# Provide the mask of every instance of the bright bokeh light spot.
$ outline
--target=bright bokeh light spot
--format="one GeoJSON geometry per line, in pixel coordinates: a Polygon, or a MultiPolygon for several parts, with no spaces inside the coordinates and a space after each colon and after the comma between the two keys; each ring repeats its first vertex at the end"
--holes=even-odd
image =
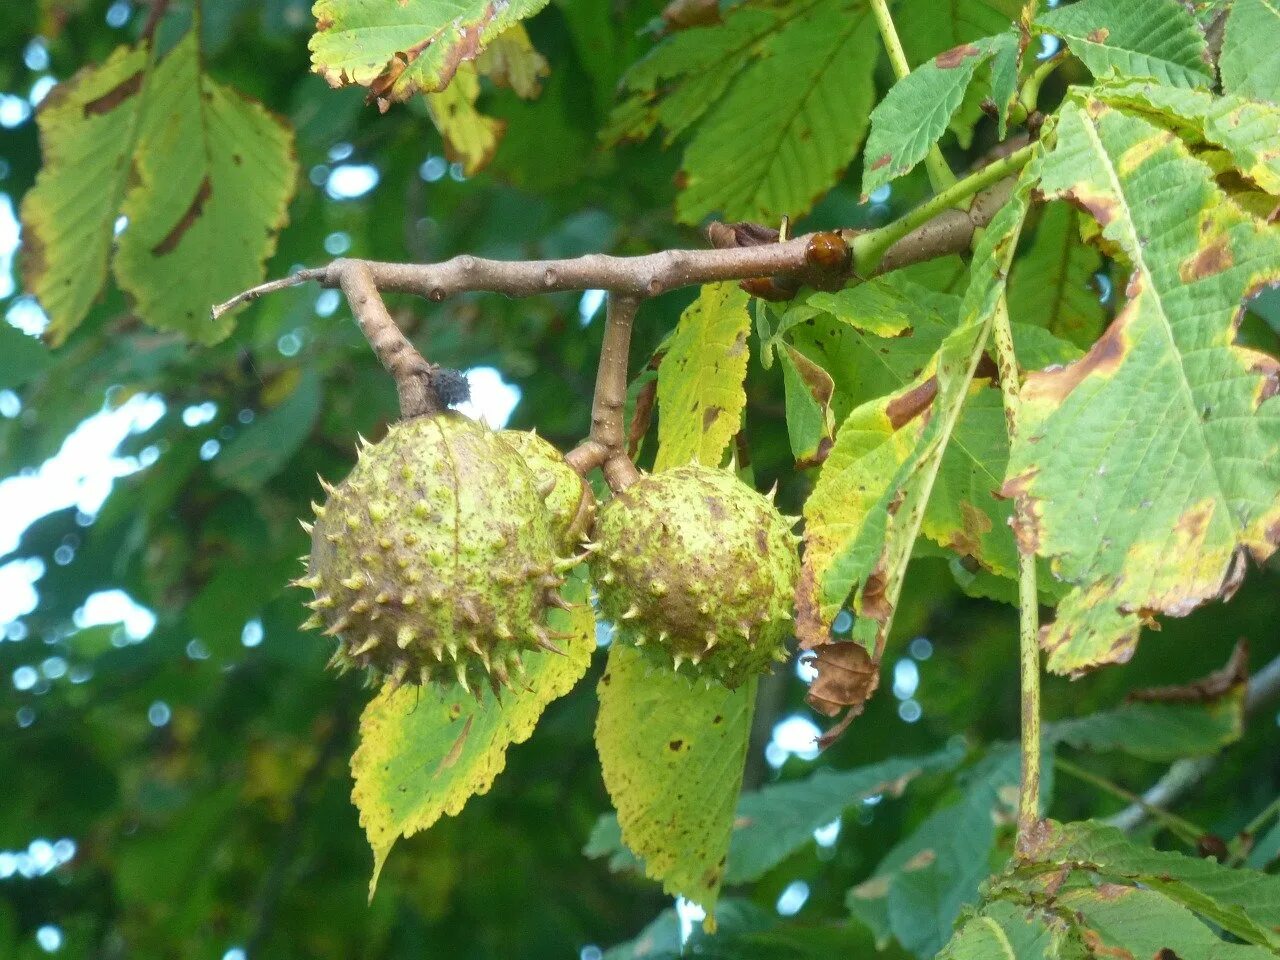
{"type": "Polygon", "coordinates": [[[797,677],[803,682],[807,684],[811,683],[817,676],[817,670],[815,664],[816,657],[811,656],[802,656],[796,658],[795,665],[795,672],[797,677]]]}
{"type": "Polygon", "coordinates": [[[36,939],[41,949],[48,953],[56,952],[61,949],[64,940],[62,930],[57,926],[50,924],[44,924],[36,930],[36,939]]]}
{"type": "Polygon", "coordinates": [[[380,179],[380,174],[376,167],[368,164],[342,164],[329,171],[325,181],[325,190],[329,197],[336,200],[355,199],[366,195],[376,187],[380,179]]]}
{"type": "MultiPolygon", "coordinates": [[[[0,566],[0,623],[7,624],[33,611],[38,603],[38,595],[34,586],[45,571],[45,564],[39,558],[27,558],[13,561],[0,566]]],[[[0,509],[0,522],[3,522],[4,511],[0,509]]],[[[4,546],[0,542],[0,552],[4,552],[4,546]]],[[[0,484],[1,493],[4,484],[0,484]]]]}
{"type": "Polygon", "coordinates": [[[232,947],[223,954],[222,960],[247,960],[247,954],[241,947],[232,947]]]}
{"type": "Polygon", "coordinates": [[[842,635],[846,634],[852,629],[853,623],[853,615],[847,610],[840,610],[834,619],[832,625],[832,633],[835,635],[842,635]]]}
{"type": "Polygon", "coordinates": [[[1057,37],[1046,34],[1040,37],[1040,49],[1036,55],[1036,60],[1046,60],[1056,55],[1061,47],[1061,41],[1057,37]]]}
{"type": "Polygon", "coordinates": [[[22,124],[30,117],[32,110],[30,103],[24,98],[7,93],[0,93],[0,127],[13,128],[22,124]]]}
{"type": "Polygon", "coordinates": [[[423,162],[419,169],[419,175],[425,182],[436,182],[442,179],[448,171],[448,164],[444,157],[437,155],[432,155],[423,162]]]}
{"type": "Polygon", "coordinates": [[[883,204],[888,201],[892,193],[892,189],[890,185],[886,184],[878,187],[868,194],[868,200],[873,204],[883,204]]]}
{"type": "Polygon", "coordinates": [[[779,897],[776,904],[776,910],[780,915],[790,917],[798,913],[809,897],[810,891],[809,885],[802,880],[795,880],[788,884],[779,897]]]}
{"type": "Polygon", "coordinates": [[[210,400],[201,404],[189,406],[182,411],[182,421],[187,427],[192,428],[206,424],[212,421],[217,413],[217,405],[210,400]]]}
{"type": "Polygon", "coordinates": [[[315,304],[315,310],[318,316],[325,317],[331,316],[338,308],[340,304],[340,295],[337,290],[324,290],[317,297],[315,304]]]}
{"type": "Polygon", "coordinates": [[[5,317],[7,322],[15,328],[31,336],[41,336],[48,326],[50,320],[33,296],[21,296],[14,299],[8,307],[5,317]]]}
{"type": "Polygon", "coordinates": [[[39,680],[39,674],[34,667],[27,665],[23,665],[14,670],[12,676],[12,682],[15,689],[21,692],[25,692],[31,690],[39,680]]]}
{"type": "Polygon", "coordinates": [[[156,616],[150,610],[136,602],[123,590],[113,589],[92,593],[73,615],[73,621],[79,629],[106,624],[122,623],[128,640],[141,641],[150,635],[156,624],[156,616]]]}
{"type": "Polygon", "coordinates": [[[923,712],[921,707],[918,702],[913,699],[907,699],[899,704],[898,712],[900,717],[904,722],[911,723],[915,723],[921,719],[923,712]]]}
{"type": "Polygon", "coordinates": [[[199,456],[202,461],[208,461],[214,458],[220,451],[221,445],[217,439],[209,439],[202,444],[198,452],[199,456]]]}
{"type": "Polygon", "coordinates": [[[118,29],[126,25],[129,19],[131,10],[130,3],[125,0],[118,0],[108,8],[105,19],[107,23],[110,27],[118,29]]]}
{"type": "Polygon", "coordinates": [[[584,327],[588,325],[604,304],[606,297],[606,291],[598,289],[588,289],[582,295],[579,302],[580,323],[584,327]]]}
{"type": "Polygon", "coordinates": [[[908,649],[909,654],[918,661],[926,661],[931,658],[933,651],[933,644],[926,637],[916,637],[910,643],[908,649]]]}
{"type": "Polygon", "coordinates": [[[242,630],[241,642],[244,647],[249,648],[253,648],[260,645],[264,637],[264,631],[261,621],[256,618],[247,622],[242,630]]]}
{"type": "MultiPolygon", "coordinates": [[[[160,396],[138,393],[115,410],[106,410],[85,420],[67,437],[58,453],[35,471],[0,481],[0,556],[16,549],[23,531],[35,520],[52,512],[74,506],[87,514],[96,514],[109,493],[115,479],[134,473],[142,467],[140,459],[115,457],[115,452],[127,436],[150,429],[166,411],[160,396]]],[[[11,618],[6,616],[5,590],[0,589],[0,624],[11,618]]]]}
{"type": "Polygon", "coordinates": [[[521,397],[520,389],[504,380],[500,372],[492,367],[475,367],[464,372],[470,386],[471,399],[456,406],[458,411],[471,418],[484,421],[494,430],[505,428],[521,397]]]}
{"type": "Polygon", "coordinates": [[[23,56],[24,63],[30,71],[41,72],[49,68],[50,62],[47,45],[43,37],[34,37],[26,46],[23,56]]]}
{"type": "Polygon", "coordinates": [[[599,946],[592,944],[583,947],[580,951],[579,960],[603,960],[604,953],[599,946]]]}
{"type": "Polygon", "coordinates": [[[332,145],[328,152],[329,161],[337,163],[346,160],[351,156],[354,150],[353,145],[347,142],[339,142],[332,145]]]}
{"type": "Polygon", "coordinates": [[[336,231],[326,236],[324,241],[324,245],[326,252],[333,256],[341,256],[347,253],[351,247],[351,239],[349,234],[344,231],[336,231]]]}
{"type": "Polygon", "coordinates": [[[148,710],[148,721],[154,727],[162,727],[166,725],[170,722],[172,715],[171,707],[165,702],[159,700],[152,703],[148,710]]]}
{"type": "Polygon", "coordinates": [[[919,671],[914,659],[904,658],[895,662],[894,671],[893,693],[899,700],[905,700],[913,697],[919,686],[919,671]]]}
{"type": "Polygon", "coordinates": [[[32,107],[37,107],[54,87],[57,85],[57,79],[51,76],[45,76],[36,80],[32,87],[28,96],[28,100],[32,107]]]}
{"type": "Polygon", "coordinates": [[[13,257],[20,241],[20,225],[10,196],[6,193],[0,193],[0,299],[10,297],[15,291],[13,275],[13,257]]]}
{"type": "Polygon", "coordinates": [[[679,924],[680,943],[682,948],[686,944],[696,925],[702,923],[706,915],[705,910],[700,906],[682,897],[676,897],[675,907],[679,924]]]}
{"type": "Polygon", "coordinates": [[[41,665],[41,671],[48,680],[56,680],[61,678],[66,675],[68,667],[67,661],[63,657],[56,656],[45,659],[41,665]]]}
{"type": "Polygon", "coordinates": [[[821,847],[829,848],[835,845],[840,834],[842,823],[841,818],[838,817],[832,822],[814,830],[813,834],[815,842],[821,847]]]}
{"type": "Polygon", "coordinates": [[[820,753],[817,741],[821,731],[812,720],[805,716],[794,714],[779,721],[774,727],[771,740],[766,749],[766,760],[775,768],[781,766],[789,756],[796,756],[806,760],[815,759],[820,753]]]}

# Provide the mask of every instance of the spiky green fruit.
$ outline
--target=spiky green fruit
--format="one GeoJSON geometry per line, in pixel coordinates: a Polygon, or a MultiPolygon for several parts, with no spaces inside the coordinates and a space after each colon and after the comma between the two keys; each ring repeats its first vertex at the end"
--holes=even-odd
{"type": "Polygon", "coordinates": [[[563,553],[574,552],[592,527],[596,512],[596,501],[590,485],[568,465],[562,453],[552,444],[532,431],[503,430],[499,435],[519,452],[534,474],[540,493],[544,494],[547,507],[551,514],[553,535],[558,549],[563,553]]]}
{"type": "Polygon", "coordinates": [[[601,507],[595,530],[597,548],[589,561],[603,615],[617,625],[619,638],[659,652],[678,668],[691,663],[699,673],[735,687],[751,676],[767,672],[772,661],[786,659],[785,644],[792,622],[794,591],[799,565],[792,525],[764,497],[725,471],[693,464],[645,476],[601,507]]]}
{"type": "Polygon", "coordinates": [[[341,669],[359,666],[395,683],[459,683],[469,690],[486,675],[496,688],[522,669],[521,652],[541,648],[559,651],[543,623],[548,605],[559,604],[563,570],[573,562],[561,560],[555,550],[550,516],[524,458],[486,426],[454,413],[397,422],[379,444],[365,446],[355,468],[316,511],[307,576],[296,582],[315,591],[311,624],[340,639],[334,663],[341,669]]]}

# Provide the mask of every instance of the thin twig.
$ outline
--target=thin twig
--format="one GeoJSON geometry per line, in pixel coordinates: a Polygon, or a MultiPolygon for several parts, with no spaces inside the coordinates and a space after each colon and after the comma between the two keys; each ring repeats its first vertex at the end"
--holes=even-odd
{"type": "MultiPolygon", "coordinates": [[[[1212,756],[1177,760],[1156,783],[1141,795],[1142,804],[1133,804],[1108,819],[1108,823],[1125,831],[1135,830],[1147,821],[1150,807],[1165,809],[1175,804],[1200,783],[1216,765],[1217,757],[1212,756]]],[[[1245,711],[1248,716],[1257,713],[1280,696],[1280,657],[1276,657],[1249,680],[1246,696],[1245,711]]]]}
{"type": "Polygon", "coordinates": [[[632,329],[642,298],[629,294],[611,291],[608,296],[605,328],[593,401],[591,426],[588,440],[568,455],[567,461],[580,475],[597,466],[601,466],[611,489],[618,493],[639,478],[640,474],[628,455],[625,444],[624,413],[627,392],[629,353],[632,329]]]}
{"type": "Polygon", "coordinates": [[[290,276],[265,282],[242,292],[225,302],[214,306],[211,311],[211,319],[216,321],[228,312],[267,294],[315,280],[319,280],[327,276],[327,268],[301,269],[290,276]]]}
{"type": "Polygon", "coordinates": [[[1204,831],[1184,818],[1145,803],[1140,796],[1084,767],[1078,765],[1060,756],[1055,756],[1053,763],[1060,770],[1109,793],[1131,804],[1143,807],[1149,816],[1156,820],[1190,846],[1194,848],[1204,831]]]}

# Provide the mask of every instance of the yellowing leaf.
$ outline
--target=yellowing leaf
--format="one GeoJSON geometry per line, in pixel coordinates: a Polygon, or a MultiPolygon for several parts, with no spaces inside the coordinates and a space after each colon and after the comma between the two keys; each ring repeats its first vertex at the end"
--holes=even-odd
{"type": "Polygon", "coordinates": [[[58,346],[84,319],[106,280],[115,222],[124,194],[144,90],[148,60],[146,50],[120,47],[99,67],[89,67],[55,87],[38,112],[44,162],[33,188],[22,202],[24,283],[34,292],[50,319],[47,338],[58,346]]]}
{"type": "Polygon", "coordinates": [[[404,101],[417,92],[440,92],[448,85],[460,63],[473,60],[489,45],[522,20],[534,15],[545,6],[548,0],[512,0],[500,4],[484,0],[399,0],[393,3],[364,0],[317,0],[313,8],[317,28],[309,43],[314,70],[335,87],[352,84],[369,87],[371,96],[384,100],[404,101]]]}
{"type": "Polygon", "coordinates": [[[481,54],[475,64],[478,73],[489,77],[496,83],[509,87],[519,96],[525,99],[531,99],[537,96],[541,89],[540,80],[549,73],[549,66],[546,60],[534,47],[523,24],[516,24],[495,39],[481,54]]]}
{"type": "Polygon", "coordinates": [[[685,310],[670,340],[658,374],[659,448],[654,469],[658,471],[696,461],[711,466],[719,466],[730,441],[739,428],[746,397],[743,387],[748,359],[747,339],[751,322],[747,307],[749,297],[733,282],[704,285],[698,299],[685,310]]]}
{"type": "Polygon", "coordinates": [[[724,874],[744,766],[756,690],[754,677],[734,691],[656,666],[642,651],[626,644],[614,644],[610,651],[608,666],[599,684],[600,709],[595,732],[605,783],[616,808],[624,842],[644,862],[647,875],[662,881],[665,891],[699,903],[707,912],[707,928],[714,929],[716,904],[724,874]]]}
{"type": "Polygon", "coordinates": [[[1244,300],[1264,285],[1280,282],[1280,234],[1237,208],[1214,183],[1211,172],[1170,133],[1095,100],[1064,106],[1057,128],[1057,146],[1045,159],[1041,189],[1047,198],[1068,198],[1090,211],[1133,264],[1126,305],[1106,333],[1079,362],[1029,375],[1022,389],[1022,430],[1013,447],[1005,493],[1017,499],[1017,528],[1023,547],[1051,559],[1055,575],[1074,586],[1041,636],[1052,671],[1072,672],[1130,657],[1142,624],[1156,613],[1182,616],[1209,600],[1231,595],[1243,575],[1246,555],[1265,560],[1280,540],[1280,400],[1280,367],[1271,357],[1233,346],[1234,328],[1244,300]]]}
{"type": "Polygon", "coordinates": [[[104,281],[118,216],[123,216],[114,267],[119,286],[134,300],[137,314],[152,327],[178,331],[207,344],[223,339],[233,326],[231,318],[210,322],[209,307],[260,281],[297,182],[291,132],[263,108],[201,74],[195,33],[189,33],[152,72],[146,50],[118,49],[102,67],[82,74],[54,93],[40,119],[46,147],[46,167],[22,206],[28,245],[27,279],[51,318],[49,339],[58,344],[82,321],[104,281]]]}
{"type": "Polygon", "coordinates": [[[487,165],[493,156],[506,126],[505,122],[480,113],[475,106],[479,93],[479,80],[474,65],[466,63],[460,65],[451,82],[442,92],[425,94],[431,120],[444,138],[446,155],[452,161],[460,162],[467,176],[473,175],[487,165]]]}
{"type": "Polygon", "coordinates": [[[516,690],[504,690],[500,701],[486,690],[478,702],[461,688],[403,687],[394,692],[382,691],[367,705],[360,722],[360,744],[350,761],[355,782],[352,796],[374,853],[374,869],[369,891],[372,897],[381,868],[396,839],[427,829],[443,815],[456,815],[471,796],[485,793],[504,766],[507,746],[527,740],[546,705],[569,691],[586,671],[595,645],[594,620],[582,581],[570,581],[565,596],[578,605],[571,613],[552,609],[549,620],[552,629],[572,634],[562,645],[566,655],[538,652],[524,654],[527,675],[516,679],[516,690]]]}

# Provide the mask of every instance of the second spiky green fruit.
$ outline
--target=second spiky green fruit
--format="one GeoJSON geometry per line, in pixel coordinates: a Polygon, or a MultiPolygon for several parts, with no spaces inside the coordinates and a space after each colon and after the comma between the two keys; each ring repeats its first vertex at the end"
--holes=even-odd
{"type": "Polygon", "coordinates": [[[643,477],[600,508],[595,534],[597,547],[590,561],[603,615],[617,624],[620,639],[660,652],[679,668],[685,663],[693,664],[700,675],[713,677],[731,687],[768,670],[773,661],[786,659],[785,645],[793,620],[794,586],[800,568],[792,526],[767,499],[726,471],[693,464],[643,477]]]}
{"type": "Polygon", "coordinates": [[[544,625],[548,606],[561,604],[559,593],[564,571],[577,562],[557,555],[550,516],[532,471],[514,448],[487,427],[454,413],[396,422],[382,441],[365,447],[355,468],[316,510],[307,575],[297,582],[315,591],[311,624],[338,638],[337,667],[361,666],[396,683],[459,683],[468,688],[487,675],[494,684],[509,684],[512,672],[523,670],[521,654],[529,649],[559,649],[544,625]]]}

